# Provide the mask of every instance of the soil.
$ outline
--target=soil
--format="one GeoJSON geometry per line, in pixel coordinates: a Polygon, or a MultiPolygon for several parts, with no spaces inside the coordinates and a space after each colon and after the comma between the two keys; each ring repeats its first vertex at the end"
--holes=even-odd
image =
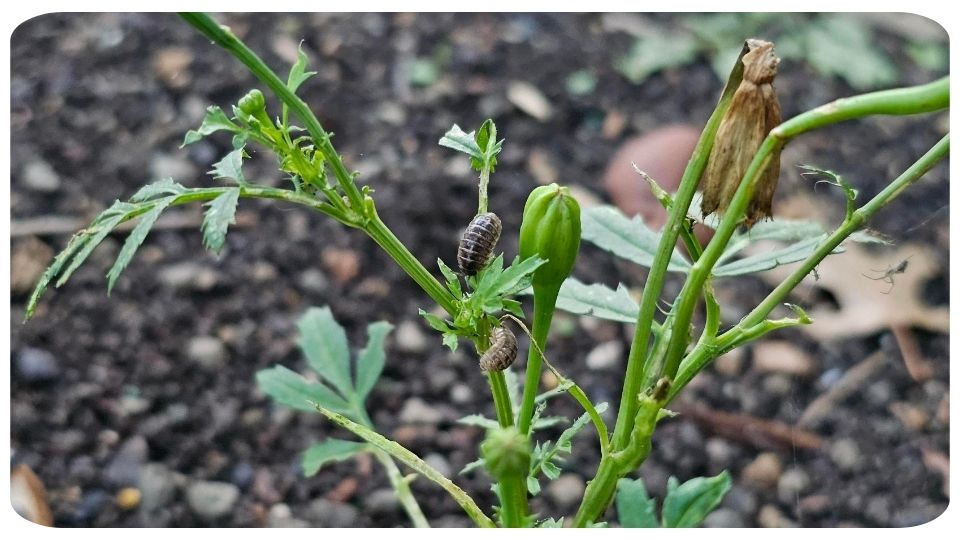
{"type": "MultiPolygon", "coordinates": [[[[27,292],[16,287],[11,296],[11,465],[26,464],[44,481],[57,526],[228,526],[297,525],[408,526],[406,517],[382,490],[390,487],[380,466],[362,458],[332,465],[303,479],[298,459],[308,443],[342,433],[317,417],[274,406],[254,385],[255,371],[277,364],[306,369],[296,346],[296,318],[310,306],[329,305],[355,345],[364,343],[366,323],[385,319],[408,331],[390,338],[386,371],[368,403],[377,428],[454,473],[475,458],[482,432],[454,421],[475,411],[494,415],[488,392],[471,350],[450,354],[415,313],[434,306],[368,237],[304,210],[272,203],[247,203],[220,259],[206,253],[196,228],[155,230],[108,298],[103,277],[123,239],[111,236],[63,289],[49,291],[33,321],[21,324],[27,292]],[[222,516],[205,519],[189,508],[186,492],[202,481],[223,481],[239,488],[239,497],[222,516]],[[148,496],[144,471],[170,486],[154,508],[124,509],[113,498],[131,484],[148,496]],[[437,423],[402,423],[398,414],[415,397],[426,403],[437,423]]],[[[290,65],[300,39],[318,74],[301,89],[346,160],[374,190],[381,216],[429,268],[438,257],[453,262],[459,234],[475,210],[475,179],[462,158],[435,143],[454,122],[468,129],[491,116],[507,141],[491,187],[491,204],[505,222],[501,248],[512,259],[525,196],[534,185],[530,155],[545,156],[562,181],[603,196],[601,178],[608,160],[626,138],[670,123],[704,124],[721,86],[706,60],[653,76],[640,86],[631,84],[613,68],[633,42],[623,26],[675,28],[674,16],[530,15],[256,15],[220,17],[272,66],[290,65]],[[550,117],[534,119],[506,97],[514,81],[528,81],[546,97],[550,117]],[[438,59],[439,76],[425,87],[411,84],[410,69],[417,59],[438,59]],[[566,77],[587,68],[598,80],[592,92],[577,96],[566,90],[566,77]],[[625,120],[622,130],[604,126],[614,114],[625,120]]],[[[794,425],[805,407],[858,362],[880,349],[886,363],[811,431],[824,441],[820,449],[769,446],[716,425],[685,413],[663,425],[641,473],[652,493],[662,497],[669,474],[683,480],[728,469],[736,486],[708,523],[719,526],[908,526],[930,521],[946,509],[945,479],[928,456],[948,454],[948,335],[916,331],[922,352],[935,369],[925,382],[910,378],[890,331],[821,344],[793,329],[779,334],[815,358],[816,372],[803,376],[757,370],[747,356],[723,370],[712,367],[685,392],[685,403],[794,425]]],[[[255,83],[243,67],[171,14],[53,14],[28,20],[12,36],[12,219],[90,216],[150,180],[170,175],[188,186],[211,183],[204,172],[229,149],[230,139],[216,136],[179,150],[183,132],[197,126],[207,104],[233,104],[255,83]]],[[[811,162],[855,177],[864,199],[875,193],[943,135],[945,114],[931,119],[879,119],[845,124],[800,139],[788,149],[778,199],[813,190],[787,163],[811,162]]],[[[947,171],[942,165],[878,216],[871,226],[895,239],[934,247],[944,271],[927,286],[928,302],[947,303],[947,171]]],[[[625,351],[609,366],[588,369],[583,361],[596,346],[611,341],[629,347],[629,327],[561,314],[552,358],[597,401],[617,402],[625,351]]],[[[820,76],[802,64],[783,65],[777,83],[785,117],[854,91],[838,79],[820,76]]],[[[572,515],[578,497],[568,495],[595,471],[599,451],[587,432],[577,439],[558,486],[532,506],[542,517],[572,515]]],[[[641,286],[643,273],[586,244],[574,272],[582,281],[641,286]]],[[[470,526],[455,502],[423,479],[412,485],[428,517],[437,526],[470,526]]],[[[718,283],[718,294],[729,302],[728,323],[760,300],[769,288],[755,279],[718,283]]],[[[876,39],[899,66],[901,85],[933,80],[902,53],[903,36],[881,28],[876,39]]],[[[65,245],[70,233],[12,238],[13,250],[43,262],[65,245]]],[[[279,186],[284,182],[269,156],[255,154],[245,169],[247,177],[279,186]]],[[[482,472],[455,478],[486,509],[496,501],[482,472]]],[[[838,216],[840,197],[820,189],[814,196],[838,216]]],[[[572,417],[579,413],[571,400],[558,398],[552,411],[572,417]]]]}

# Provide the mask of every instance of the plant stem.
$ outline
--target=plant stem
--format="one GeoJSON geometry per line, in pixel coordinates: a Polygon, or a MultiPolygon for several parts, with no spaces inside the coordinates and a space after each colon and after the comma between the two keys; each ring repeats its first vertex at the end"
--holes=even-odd
{"type": "Polygon", "coordinates": [[[488,379],[494,403],[498,421],[501,427],[509,427],[514,424],[512,408],[510,400],[509,392],[503,372],[492,371],[488,373],[488,379]]]}
{"type": "Polygon", "coordinates": [[[518,424],[519,430],[524,434],[530,434],[531,424],[537,392],[539,387],[540,377],[543,359],[542,352],[545,351],[546,343],[559,291],[559,287],[552,290],[534,286],[534,316],[532,331],[532,338],[535,343],[529,347],[522,398],[519,415],[518,424]]]}
{"type": "Polygon", "coordinates": [[[414,526],[418,528],[429,528],[430,525],[413,495],[410,486],[410,480],[403,475],[391,457],[383,451],[378,450],[374,452],[375,457],[379,460],[386,471],[391,484],[401,505],[410,518],[414,526]]]}
{"type": "Polygon", "coordinates": [[[315,409],[336,424],[352,432],[362,439],[379,449],[387,453],[441,487],[448,492],[474,522],[481,527],[495,527],[494,522],[484,514],[469,495],[458,486],[404,447],[393,441],[386,438],[367,427],[357,423],[342,415],[327,409],[315,403],[315,409]]]}
{"type": "Polygon", "coordinates": [[[509,528],[520,528],[525,527],[529,524],[527,498],[526,476],[508,475],[499,479],[500,511],[499,516],[503,526],[509,528]]]}
{"type": "Polygon", "coordinates": [[[478,208],[477,215],[488,212],[488,187],[490,175],[489,167],[485,164],[480,173],[479,179],[478,198],[478,208]]]}
{"type": "Polygon", "coordinates": [[[278,97],[305,125],[306,129],[329,164],[337,180],[351,204],[352,209],[357,212],[362,212],[363,196],[355,184],[353,176],[346,169],[340,157],[331,144],[329,134],[324,130],[316,117],[305,102],[288,89],[286,85],[255,53],[233,34],[228,27],[217,24],[210,16],[204,13],[180,13],[181,17],[211,40],[225,49],[244,64],[255,76],[270,88],[278,97]]]}
{"type": "MultiPolygon", "coordinates": [[[[680,294],[674,304],[675,322],[677,328],[684,329],[690,324],[702,287],[739,224],[752,196],[757,183],[773,156],[793,137],[814,129],[850,119],[873,115],[899,115],[929,112],[949,106],[949,80],[945,78],[932,83],[914,87],[882,91],[840,99],[798,116],[773,129],[763,142],[750,164],[713,237],[700,258],[693,264],[680,294]]],[[[687,348],[689,337],[685,331],[674,332],[667,350],[664,375],[674,378],[687,348]]]]}

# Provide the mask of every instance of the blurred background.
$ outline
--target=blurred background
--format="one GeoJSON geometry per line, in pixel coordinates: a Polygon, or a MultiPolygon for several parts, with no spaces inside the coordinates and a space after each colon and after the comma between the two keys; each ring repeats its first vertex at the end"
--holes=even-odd
{"type": "MultiPolygon", "coordinates": [[[[93,215],[151,180],[169,176],[190,187],[212,183],[205,172],[230,149],[230,138],[214,136],[181,150],[182,134],[199,124],[206,106],[234,104],[256,82],[236,61],[171,14],[52,14],[25,21],[12,35],[11,418],[13,493],[43,521],[60,526],[408,526],[380,467],[363,458],[331,465],[307,480],[300,471],[299,452],[336,430],[318,417],[275,406],[255,389],[254,372],[275,364],[305,368],[295,344],[297,317],[310,305],[329,305],[354,344],[364,342],[366,323],[385,318],[397,326],[388,341],[388,366],[369,403],[375,425],[460,483],[486,509],[495,501],[483,472],[455,476],[475,456],[482,433],[455,420],[474,411],[493,415],[489,395],[471,349],[449,353],[416,313],[433,304],[366,236],[296,207],[243,201],[220,260],[202,250],[199,208],[179,207],[160,220],[108,299],[104,277],[124,237],[109,237],[65,288],[48,292],[32,321],[21,325],[25,300],[46,264],[93,215]]],[[[914,15],[620,14],[374,14],[219,15],[277,71],[285,74],[301,42],[318,74],[300,89],[349,165],[374,189],[382,218],[430,269],[438,257],[453,262],[460,233],[474,212],[476,181],[466,159],[436,144],[454,122],[469,130],[492,117],[506,141],[491,187],[491,208],[504,219],[503,251],[513,258],[523,202],[532,187],[556,181],[573,187],[583,204],[611,203],[658,224],[664,217],[630,166],[632,161],[666,186],[674,186],[744,37],[772,39],[782,60],[776,85],[785,118],[845,95],[931,81],[947,72],[947,36],[937,23],[914,15]]],[[[944,163],[878,215],[870,226],[895,241],[895,247],[852,249],[825,262],[792,298],[818,321],[808,328],[783,331],[715,362],[677,401],[680,416],[659,428],[652,455],[640,470],[650,493],[661,498],[670,474],[681,480],[730,470],[735,485],[707,526],[909,526],[932,520],[948,503],[948,182],[944,163]],[[880,278],[905,259],[910,265],[892,283],[880,278]]],[[[784,153],[775,214],[838,223],[844,210],[841,193],[800,176],[796,165],[809,163],[844,174],[867,200],[933,145],[948,130],[948,114],[906,118],[879,118],[847,123],[800,137],[784,153]]],[[[595,400],[616,403],[632,329],[609,322],[557,313],[551,359],[595,400]]],[[[599,458],[595,443],[585,430],[560,476],[532,506],[542,517],[572,515],[599,458]]],[[[639,294],[646,272],[585,243],[573,275],[586,282],[623,283],[639,294]]],[[[779,279],[771,274],[716,284],[726,324],[736,323],[779,279]]],[[[418,479],[413,489],[434,526],[469,526],[459,507],[435,486],[418,479]]],[[[247,177],[272,186],[285,183],[271,156],[260,153],[244,166],[247,177]]],[[[551,410],[572,418],[580,413],[570,399],[557,398],[551,410]]],[[[664,292],[672,299],[680,283],[671,281],[664,292]]]]}

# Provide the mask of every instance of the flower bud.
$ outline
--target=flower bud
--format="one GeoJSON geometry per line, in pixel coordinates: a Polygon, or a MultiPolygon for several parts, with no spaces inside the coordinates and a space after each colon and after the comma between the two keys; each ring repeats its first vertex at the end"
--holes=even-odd
{"type": "Polygon", "coordinates": [[[238,108],[245,114],[256,117],[259,119],[260,115],[265,113],[265,98],[261,91],[257,89],[251,89],[238,103],[238,108]]]}
{"type": "Polygon", "coordinates": [[[499,479],[509,475],[517,476],[521,475],[525,476],[529,470],[531,457],[528,437],[520,433],[516,425],[504,428],[500,427],[488,431],[487,435],[480,448],[487,469],[494,478],[499,479]]]}
{"type": "Polygon", "coordinates": [[[578,202],[569,194],[569,189],[554,183],[549,185],[537,187],[531,192],[525,204],[519,239],[519,253],[521,258],[525,259],[535,255],[547,261],[535,271],[533,278],[533,287],[556,291],[571,272],[578,253],[581,233],[580,209],[578,202]]]}

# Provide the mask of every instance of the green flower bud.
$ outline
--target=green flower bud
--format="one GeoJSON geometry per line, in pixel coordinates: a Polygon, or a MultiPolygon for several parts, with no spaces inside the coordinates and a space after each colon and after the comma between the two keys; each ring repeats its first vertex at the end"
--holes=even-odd
{"type": "Polygon", "coordinates": [[[519,255],[524,259],[535,255],[547,261],[534,272],[533,287],[556,291],[571,272],[578,253],[581,233],[580,209],[578,202],[569,194],[569,189],[554,183],[536,188],[530,193],[525,205],[519,240],[519,255]]]}
{"type": "Polygon", "coordinates": [[[238,102],[238,108],[244,113],[251,116],[258,117],[265,112],[265,98],[261,91],[257,89],[252,89],[238,102]]]}
{"type": "Polygon", "coordinates": [[[485,439],[480,448],[487,469],[494,478],[499,479],[509,475],[526,475],[529,470],[531,457],[528,438],[519,431],[515,425],[505,428],[498,428],[489,430],[485,439]]]}

